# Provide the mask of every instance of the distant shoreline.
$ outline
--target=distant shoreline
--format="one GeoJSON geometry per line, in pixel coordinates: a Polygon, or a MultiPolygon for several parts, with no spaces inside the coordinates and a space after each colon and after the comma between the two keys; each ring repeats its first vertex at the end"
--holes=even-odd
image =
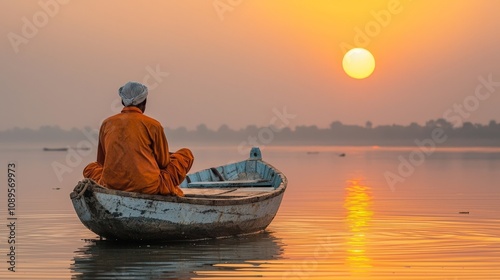
{"type": "MultiPolygon", "coordinates": [[[[277,146],[281,145],[292,146],[377,146],[394,147],[428,145],[434,145],[440,147],[500,147],[500,124],[492,120],[487,125],[465,122],[459,127],[455,127],[449,122],[443,119],[427,121],[425,125],[413,123],[407,126],[397,125],[384,125],[375,127],[368,121],[365,126],[347,125],[337,121],[332,123],[329,128],[319,128],[315,126],[298,126],[292,129],[288,127],[259,127],[251,125],[239,130],[235,130],[224,125],[216,130],[208,129],[204,124],[200,125],[194,130],[188,130],[183,127],[173,129],[166,127],[165,132],[169,143],[176,145],[202,144],[206,145],[253,146],[277,146]]],[[[97,143],[98,132],[97,128],[89,128],[65,130],[55,126],[43,126],[38,129],[15,128],[0,132],[0,143],[35,143],[39,142],[52,143],[77,143],[85,140],[97,143]]]]}
{"type": "MultiPolygon", "coordinates": [[[[272,147],[330,147],[334,146],[343,147],[361,147],[390,148],[420,147],[410,141],[369,142],[371,141],[342,141],[320,142],[276,141],[268,144],[258,143],[251,145],[248,143],[243,144],[239,142],[229,141],[202,141],[182,140],[174,139],[174,137],[169,137],[169,146],[177,146],[218,147],[222,146],[235,147],[267,146],[272,147]]],[[[38,144],[41,150],[51,151],[54,150],[67,150],[71,149],[84,150],[89,150],[89,147],[79,148],[74,148],[76,143],[87,140],[83,138],[81,139],[69,139],[66,141],[59,139],[53,141],[47,140],[39,141],[31,139],[12,141],[1,141],[1,145],[31,145],[38,144]]],[[[473,147],[483,147],[500,148],[500,140],[482,141],[472,141],[450,140],[446,143],[438,144],[432,147],[460,148],[473,147]]]]}

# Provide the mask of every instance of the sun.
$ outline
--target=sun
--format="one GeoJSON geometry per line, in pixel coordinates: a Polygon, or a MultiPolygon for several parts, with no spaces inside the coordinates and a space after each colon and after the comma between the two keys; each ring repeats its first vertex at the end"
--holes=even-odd
{"type": "Polygon", "coordinates": [[[375,68],[375,60],[373,55],[367,50],[363,48],[353,48],[347,52],[344,56],[342,64],[344,71],[351,77],[357,79],[363,79],[369,77],[373,72],[375,68]]]}

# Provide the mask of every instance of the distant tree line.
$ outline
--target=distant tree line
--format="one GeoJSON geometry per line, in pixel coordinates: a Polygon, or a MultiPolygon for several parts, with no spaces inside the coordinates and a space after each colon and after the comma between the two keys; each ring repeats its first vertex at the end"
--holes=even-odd
{"type": "MultiPolygon", "coordinates": [[[[339,121],[332,122],[328,128],[319,128],[315,125],[277,128],[279,127],[262,127],[251,125],[241,129],[235,130],[225,125],[220,126],[217,130],[212,130],[202,123],[193,130],[189,130],[184,127],[174,128],[164,128],[169,142],[179,145],[179,143],[188,143],[238,145],[366,145],[393,146],[414,145],[416,140],[430,139],[433,130],[438,129],[442,131],[447,139],[441,146],[500,146],[500,124],[493,120],[486,124],[464,122],[460,127],[455,127],[446,119],[428,120],[423,126],[415,122],[405,126],[395,124],[374,126],[369,120],[364,126],[343,124],[339,121]]],[[[82,129],[65,130],[55,126],[43,126],[38,129],[15,128],[0,132],[0,142],[27,141],[77,141],[85,138],[82,129]]]]}

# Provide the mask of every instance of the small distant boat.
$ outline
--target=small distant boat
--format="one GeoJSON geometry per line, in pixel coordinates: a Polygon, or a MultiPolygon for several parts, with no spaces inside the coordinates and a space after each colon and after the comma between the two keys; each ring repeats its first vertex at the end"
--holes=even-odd
{"type": "Polygon", "coordinates": [[[69,147],[54,148],[50,148],[44,147],[43,150],[46,151],[68,151],[69,149],[78,150],[90,150],[90,147],[75,147],[67,148],[69,147]]]}
{"type": "Polygon", "coordinates": [[[340,155],[339,153],[339,157],[345,157],[347,155],[345,153],[341,153],[340,155]]]}
{"type": "Polygon", "coordinates": [[[45,147],[44,146],[43,151],[68,151],[69,148],[65,147],[61,148],[49,148],[45,147]]]}
{"type": "Polygon", "coordinates": [[[280,206],[287,184],[287,179],[280,171],[262,160],[260,148],[252,148],[249,159],[203,170],[187,176],[180,186],[184,192],[185,197],[151,195],[108,189],[101,186],[90,179],[85,179],[79,182],[70,195],[75,210],[82,223],[89,229],[100,236],[112,240],[145,241],[166,241],[189,240],[224,237],[254,233],[264,230],[274,218],[280,206]]]}
{"type": "Polygon", "coordinates": [[[318,154],[320,153],[317,151],[307,151],[308,156],[309,155],[313,155],[318,154]]]}

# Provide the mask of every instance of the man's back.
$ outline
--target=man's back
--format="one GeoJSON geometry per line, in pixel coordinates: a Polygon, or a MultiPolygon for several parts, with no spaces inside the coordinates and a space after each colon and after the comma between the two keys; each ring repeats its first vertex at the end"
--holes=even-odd
{"type": "Polygon", "coordinates": [[[166,167],[170,161],[167,141],[161,124],[155,120],[145,115],[136,107],[125,107],[122,112],[105,120],[101,127],[99,139],[99,145],[97,158],[97,162],[103,166],[103,172],[100,182],[103,186],[114,189],[152,194],[154,194],[158,192],[160,170],[166,167]]]}
{"type": "Polygon", "coordinates": [[[125,191],[152,194],[183,196],[183,192],[179,187],[180,183],[184,180],[194,161],[194,156],[188,148],[182,148],[173,153],[169,153],[168,143],[161,124],[157,121],[143,114],[146,108],[148,90],[145,85],[135,82],[128,82],[118,90],[124,106],[122,112],[105,120],[100,128],[97,161],[89,163],[83,170],[83,176],[91,179],[108,188],[125,191]]]}

